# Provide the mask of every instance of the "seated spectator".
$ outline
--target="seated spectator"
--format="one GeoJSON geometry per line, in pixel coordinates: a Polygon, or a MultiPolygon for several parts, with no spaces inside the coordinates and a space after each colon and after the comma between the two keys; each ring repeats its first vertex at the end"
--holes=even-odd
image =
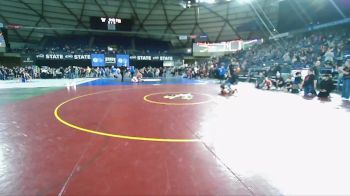
{"type": "Polygon", "coordinates": [[[333,62],[334,55],[333,48],[329,48],[325,54],[324,57],[325,55],[325,62],[333,62]]]}
{"type": "Polygon", "coordinates": [[[292,90],[293,83],[292,78],[292,77],[293,76],[289,75],[285,82],[285,84],[287,92],[291,92],[292,90]]]}
{"type": "Polygon", "coordinates": [[[321,81],[320,84],[320,90],[318,94],[318,97],[322,98],[326,98],[329,97],[330,93],[334,88],[333,82],[332,79],[329,74],[327,74],[323,76],[321,81]]]}
{"type": "Polygon", "coordinates": [[[256,80],[255,87],[259,89],[262,89],[264,87],[265,79],[264,74],[261,72],[260,72],[256,80]]]}
{"type": "Polygon", "coordinates": [[[272,86],[272,82],[270,78],[268,77],[269,76],[265,77],[264,83],[264,87],[263,88],[267,90],[270,90],[272,86]]]}
{"type": "Polygon", "coordinates": [[[302,86],[304,90],[304,96],[312,96],[317,94],[315,90],[316,89],[317,81],[315,77],[314,73],[312,69],[309,69],[308,73],[305,77],[302,86]]]}
{"type": "Polygon", "coordinates": [[[299,93],[300,89],[301,89],[301,85],[303,81],[301,75],[301,73],[299,72],[297,72],[295,78],[294,76],[294,80],[292,86],[292,91],[290,92],[295,93],[299,93]]]}
{"type": "Polygon", "coordinates": [[[282,78],[280,74],[277,74],[277,77],[275,81],[273,82],[275,87],[277,90],[283,88],[285,84],[285,82],[283,78],[282,78]]]}

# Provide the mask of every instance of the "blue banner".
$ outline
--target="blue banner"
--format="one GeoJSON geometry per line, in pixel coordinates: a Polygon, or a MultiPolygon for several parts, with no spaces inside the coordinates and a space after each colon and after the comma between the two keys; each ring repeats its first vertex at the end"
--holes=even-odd
{"type": "Polygon", "coordinates": [[[91,54],[91,58],[92,66],[95,67],[100,67],[105,66],[105,55],[103,54],[91,54]]]}
{"type": "Polygon", "coordinates": [[[118,54],[116,55],[117,59],[117,66],[120,67],[122,66],[129,67],[129,55],[122,54],[118,54]]]}

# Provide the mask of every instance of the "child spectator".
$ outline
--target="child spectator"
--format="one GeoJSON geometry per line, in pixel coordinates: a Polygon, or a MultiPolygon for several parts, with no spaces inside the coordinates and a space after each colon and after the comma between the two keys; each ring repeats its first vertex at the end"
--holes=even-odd
{"type": "Polygon", "coordinates": [[[292,93],[299,93],[303,81],[301,76],[301,72],[296,72],[296,77],[295,75],[292,87],[292,93]]]}
{"type": "Polygon", "coordinates": [[[318,97],[322,98],[326,98],[329,97],[330,93],[334,88],[333,82],[329,74],[327,74],[323,76],[321,81],[320,84],[320,92],[318,93],[318,97]]]}
{"type": "Polygon", "coordinates": [[[280,74],[277,74],[277,77],[274,83],[275,86],[277,90],[278,90],[284,87],[285,83],[284,79],[282,78],[280,74]]]}
{"type": "Polygon", "coordinates": [[[293,76],[289,75],[285,82],[287,92],[291,92],[292,90],[293,84],[292,77],[293,76]]]}

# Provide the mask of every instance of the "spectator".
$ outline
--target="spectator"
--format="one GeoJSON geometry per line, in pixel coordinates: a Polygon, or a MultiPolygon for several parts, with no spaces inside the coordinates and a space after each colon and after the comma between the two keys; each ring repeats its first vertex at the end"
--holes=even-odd
{"type": "Polygon", "coordinates": [[[342,68],[340,65],[338,68],[337,86],[337,89],[335,89],[339,92],[342,92],[341,85],[343,81],[343,75],[342,68]]]}
{"type": "Polygon", "coordinates": [[[126,73],[127,69],[126,71],[126,67],[122,66],[120,70],[121,76],[121,82],[124,82],[124,77],[126,73]]]}
{"type": "Polygon", "coordinates": [[[303,80],[302,79],[301,74],[300,72],[296,72],[296,75],[295,75],[292,87],[292,91],[290,92],[295,93],[299,93],[299,91],[300,91],[303,80]]]}
{"type": "Polygon", "coordinates": [[[281,73],[280,75],[278,72],[277,77],[274,83],[275,88],[278,90],[283,88],[285,84],[285,82],[283,78],[282,76],[281,78],[281,73]]]}
{"type": "Polygon", "coordinates": [[[156,68],[155,75],[156,78],[158,78],[160,73],[160,69],[158,68],[156,68]]]}
{"type": "Polygon", "coordinates": [[[315,92],[317,81],[315,77],[314,73],[312,69],[309,69],[308,72],[307,76],[305,76],[302,86],[304,89],[304,96],[309,96],[316,95],[316,90],[315,92]]]}
{"type": "Polygon", "coordinates": [[[324,74],[320,83],[320,89],[318,95],[318,97],[322,98],[326,98],[329,97],[330,93],[334,88],[333,87],[333,82],[329,74],[325,74],[325,76],[324,74]]]}
{"type": "Polygon", "coordinates": [[[90,77],[91,72],[91,68],[88,66],[87,65],[86,73],[86,77],[90,77]]]}
{"type": "Polygon", "coordinates": [[[135,73],[135,69],[134,66],[130,66],[130,73],[131,77],[133,77],[135,73]]]}
{"type": "Polygon", "coordinates": [[[267,76],[266,75],[264,82],[264,87],[263,88],[267,90],[270,90],[272,86],[272,82],[270,78],[267,76]]]}
{"type": "Polygon", "coordinates": [[[0,65],[0,80],[5,80],[4,75],[3,69],[0,65]]]}
{"type": "Polygon", "coordinates": [[[225,69],[223,65],[222,64],[218,70],[218,74],[220,81],[224,80],[225,78],[226,69],[225,69]]]}
{"type": "Polygon", "coordinates": [[[340,69],[340,71],[343,75],[343,79],[342,96],[343,100],[349,100],[350,92],[350,60],[347,60],[344,67],[340,69]]]}
{"type": "Polygon", "coordinates": [[[325,54],[324,57],[325,55],[325,62],[329,62],[333,63],[334,54],[333,49],[334,48],[329,48],[325,54]]]}
{"type": "Polygon", "coordinates": [[[315,63],[315,64],[312,68],[312,69],[314,73],[315,79],[318,83],[319,80],[320,70],[321,61],[317,60],[315,63]]]}
{"type": "Polygon", "coordinates": [[[256,80],[255,87],[259,89],[262,89],[265,85],[265,77],[263,73],[264,72],[260,72],[258,75],[257,79],[256,80]]]}
{"type": "Polygon", "coordinates": [[[289,75],[285,82],[287,92],[291,92],[292,90],[293,84],[292,77],[293,76],[289,75]]]}

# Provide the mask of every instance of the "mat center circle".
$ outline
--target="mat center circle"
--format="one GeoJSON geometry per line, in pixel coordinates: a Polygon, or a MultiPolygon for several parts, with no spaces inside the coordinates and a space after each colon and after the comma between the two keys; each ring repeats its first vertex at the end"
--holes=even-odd
{"type": "Polygon", "coordinates": [[[187,92],[158,92],[160,93],[155,93],[149,94],[144,96],[144,101],[148,102],[149,103],[163,105],[171,105],[175,106],[184,105],[193,105],[204,104],[212,101],[212,97],[209,95],[201,93],[187,92]]]}

